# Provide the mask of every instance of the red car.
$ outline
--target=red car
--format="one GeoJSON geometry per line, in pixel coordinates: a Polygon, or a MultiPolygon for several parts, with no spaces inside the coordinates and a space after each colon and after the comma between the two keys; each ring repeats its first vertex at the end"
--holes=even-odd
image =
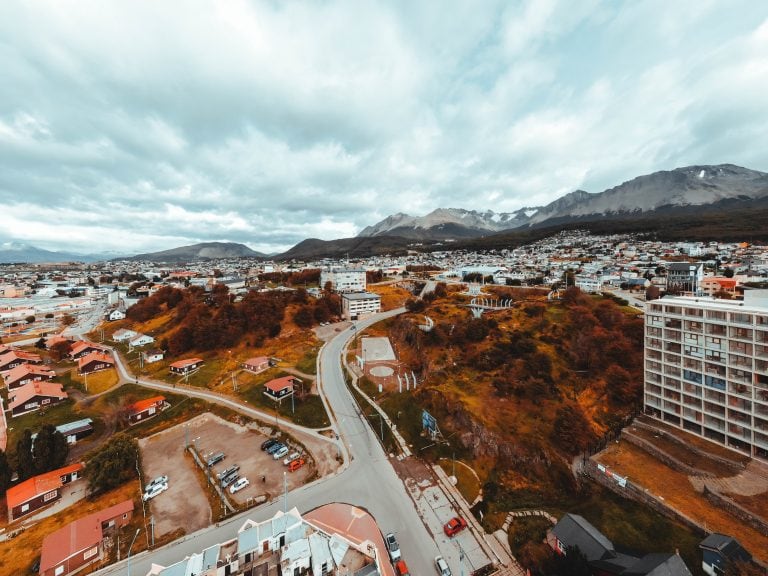
{"type": "Polygon", "coordinates": [[[447,536],[451,537],[467,527],[466,521],[461,517],[457,516],[449,520],[444,526],[444,531],[447,536]]]}

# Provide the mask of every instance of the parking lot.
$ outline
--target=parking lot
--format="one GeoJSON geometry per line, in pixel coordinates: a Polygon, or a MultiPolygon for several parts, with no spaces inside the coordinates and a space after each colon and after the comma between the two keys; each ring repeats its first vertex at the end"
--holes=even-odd
{"type": "MultiPolygon", "coordinates": [[[[234,505],[249,505],[262,495],[268,500],[282,494],[284,471],[289,491],[301,485],[314,471],[314,460],[308,455],[303,455],[307,463],[295,472],[289,472],[288,467],[283,465],[282,458],[278,460],[260,449],[262,442],[267,439],[266,435],[207,413],[185,423],[141,441],[143,467],[146,475],[145,482],[163,474],[169,475],[168,490],[152,499],[149,507],[156,520],[156,535],[161,535],[183,526],[188,533],[208,525],[211,521],[211,513],[209,505],[193,467],[192,459],[184,456],[184,446],[187,441],[194,446],[203,460],[218,452],[224,452],[225,458],[210,469],[211,476],[215,479],[217,474],[234,465],[239,465],[238,475],[249,480],[248,486],[234,494],[226,493],[234,505]]],[[[288,444],[290,452],[302,450],[288,444]]]]}

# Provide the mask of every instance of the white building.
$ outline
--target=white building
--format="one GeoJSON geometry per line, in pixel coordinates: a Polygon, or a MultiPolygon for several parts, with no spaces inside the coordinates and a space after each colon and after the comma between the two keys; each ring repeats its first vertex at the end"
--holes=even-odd
{"type": "Polygon", "coordinates": [[[600,278],[594,278],[583,276],[575,276],[575,286],[584,292],[592,293],[596,293],[601,291],[602,287],[602,282],[600,278]]]}
{"type": "Polygon", "coordinates": [[[644,406],[647,413],[669,424],[756,458],[768,460],[768,290],[746,290],[744,302],[690,297],[667,297],[648,303],[645,318],[645,355],[644,406]]]}
{"type": "Polygon", "coordinates": [[[367,314],[376,313],[381,311],[381,297],[377,294],[364,292],[362,293],[348,293],[342,295],[342,314],[345,319],[350,320],[356,320],[367,314]]]}
{"type": "Polygon", "coordinates": [[[324,288],[329,281],[330,283],[332,292],[345,293],[364,292],[366,289],[366,271],[362,269],[333,269],[329,271],[321,271],[320,282],[320,287],[324,288]]]}

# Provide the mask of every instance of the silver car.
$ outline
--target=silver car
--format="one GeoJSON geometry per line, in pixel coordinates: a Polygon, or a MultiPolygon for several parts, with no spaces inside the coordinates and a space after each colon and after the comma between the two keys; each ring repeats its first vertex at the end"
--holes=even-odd
{"type": "Polygon", "coordinates": [[[451,572],[445,560],[442,556],[436,556],[435,559],[435,564],[437,572],[440,576],[451,576],[451,572]]]}

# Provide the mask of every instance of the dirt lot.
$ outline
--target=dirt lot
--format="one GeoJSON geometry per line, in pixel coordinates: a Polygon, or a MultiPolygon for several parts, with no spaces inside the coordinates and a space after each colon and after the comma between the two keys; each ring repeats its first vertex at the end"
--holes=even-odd
{"type": "MultiPolygon", "coordinates": [[[[233,504],[243,506],[250,503],[249,499],[265,495],[268,499],[279,497],[283,490],[283,472],[288,470],[281,461],[275,461],[271,456],[260,450],[260,446],[272,430],[260,430],[256,425],[242,426],[228,421],[206,412],[185,423],[140,441],[146,482],[162,474],[169,475],[169,489],[150,501],[150,508],[156,519],[156,534],[161,535],[183,526],[188,534],[211,523],[211,510],[194,469],[191,458],[184,458],[185,429],[188,425],[188,441],[194,444],[202,457],[220,451],[226,454],[225,459],[210,470],[214,475],[235,464],[240,466],[239,475],[249,479],[250,485],[230,497],[233,504]],[[177,505],[183,500],[184,506],[177,505]]],[[[289,491],[300,486],[309,479],[333,473],[339,465],[336,460],[337,450],[334,445],[308,434],[293,434],[304,447],[294,440],[287,441],[292,450],[308,452],[307,464],[297,471],[287,474],[289,491]]]]}

